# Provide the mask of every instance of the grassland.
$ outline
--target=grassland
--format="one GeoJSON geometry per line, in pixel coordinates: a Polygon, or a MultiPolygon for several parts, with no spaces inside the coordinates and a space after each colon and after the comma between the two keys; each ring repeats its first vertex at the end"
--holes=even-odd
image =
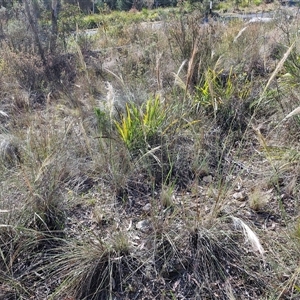
{"type": "MultiPolygon", "coordinates": [[[[291,10],[272,3],[276,16],[272,22],[248,24],[241,20],[203,22],[204,12],[186,4],[176,9],[123,13],[103,12],[99,15],[82,18],[71,14],[62,16],[55,53],[48,53],[49,32],[40,24],[39,38],[45,54],[44,63],[26,17],[20,22],[12,17],[3,22],[0,58],[0,299],[231,299],[300,299],[300,221],[299,217],[300,157],[299,151],[300,73],[299,19],[296,8],[291,10]],[[93,24],[97,31],[85,31],[85,24],[93,24]]],[[[267,4],[258,9],[268,10],[267,4]]]]}

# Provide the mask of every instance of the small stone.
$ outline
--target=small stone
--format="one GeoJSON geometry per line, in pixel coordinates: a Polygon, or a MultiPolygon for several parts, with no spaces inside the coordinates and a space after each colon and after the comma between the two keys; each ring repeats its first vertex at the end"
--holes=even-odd
{"type": "Polygon", "coordinates": [[[235,200],[239,201],[243,201],[247,200],[247,196],[245,192],[237,192],[232,195],[232,196],[235,200]]]}
{"type": "Polygon", "coordinates": [[[214,178],[210,175],[206,176],[203,177],[203,182],[206,183],[211,183],[213,179],[214,178]]]}
{"type": "Polygon", "coordinates": [[[152,207],[150,203],[147,203],[147,204],[143,206],[142,210],[147,213],[149,213],[150,212],[152,207]]]}
{"type": "Polygon", "coordinates": [[[146,220],[141,220],[143,221],[139,221],[136,225],[136,229],[137,229],[145,233],[150,231],[151,229],[151,225],[150,221],[146,220]]]}
{"type": "Polygon", "coordinates": [[[231,174],[226,176],[226,181],[229,182],[235,179],[235,176],[231,174]]]}

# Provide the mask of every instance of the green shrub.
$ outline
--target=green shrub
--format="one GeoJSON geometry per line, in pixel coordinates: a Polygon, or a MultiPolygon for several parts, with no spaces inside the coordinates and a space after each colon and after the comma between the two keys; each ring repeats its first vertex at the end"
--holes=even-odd
{"type": "Polygon", "coordinates": [[[254,4],[257,6],[261,5],[262,4],[262,0],[254,0],[254,4]]]}

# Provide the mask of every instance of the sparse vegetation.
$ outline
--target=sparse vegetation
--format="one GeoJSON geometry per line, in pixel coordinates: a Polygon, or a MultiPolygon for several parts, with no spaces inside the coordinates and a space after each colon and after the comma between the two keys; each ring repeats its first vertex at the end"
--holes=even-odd
{"type": "Polygon", "coordinates": [[[299,100],[300,46],[297,38],[299,18],[296,9],[283,7],[276,3],[262,3],[266,12],[271,7],[275,15],[271,22],[249,22],[232,17],[235,8],[261,9],[261,1],[235,1],[218,3],[220,17],[207,15],[207,3],[180,2],[174,7],[147,10],[156,3],[147,0],[133,10],[123,1],[98,2],[96,9],[100,14],[86,14],[88,6],[77,7],[63,3],[57,15],[43,2],[26,0],[27,8],[21,2],[7,1],[7,10],[1,9],[0,36],[0,299],[86,299],[300,299],[300,209],[299,100]],[[112,11],[117,8],[131,11],[112,11]]]}

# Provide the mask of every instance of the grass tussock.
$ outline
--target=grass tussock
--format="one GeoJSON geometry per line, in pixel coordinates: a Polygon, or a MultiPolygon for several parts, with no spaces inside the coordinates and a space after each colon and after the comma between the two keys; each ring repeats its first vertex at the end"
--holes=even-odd
{"type": "MultiPolygon", "coordinates": [[[[137,12],[117,13],[103,10],[103,14],[83,17],[76,7],[73,17],[61,11],[55,50],[49,46],[51,27],[48,19],[29,6],[30,11],[38,22],[30,27],[27,16],[22,27],[14,9],[1,27],[0,60],[0,299],[290,299],[296,299],[300,297],[299,264],[299,102],[299,46],[296,38],[298,17],[286,18],[291,11],[278,10],[272,22],[262,23],[231,19],[223,14],[218,18],[206,18],[204,5],[195,10],[191,4],[182,4],[175,8],[137,12]],[[85,32],[86,24],[91,24],[98,30],[85,32]],[[125,20],[121,29],[118,20],[125,20]]],[[[20,3],[19,11],[29,14],[20,3]]]]}

